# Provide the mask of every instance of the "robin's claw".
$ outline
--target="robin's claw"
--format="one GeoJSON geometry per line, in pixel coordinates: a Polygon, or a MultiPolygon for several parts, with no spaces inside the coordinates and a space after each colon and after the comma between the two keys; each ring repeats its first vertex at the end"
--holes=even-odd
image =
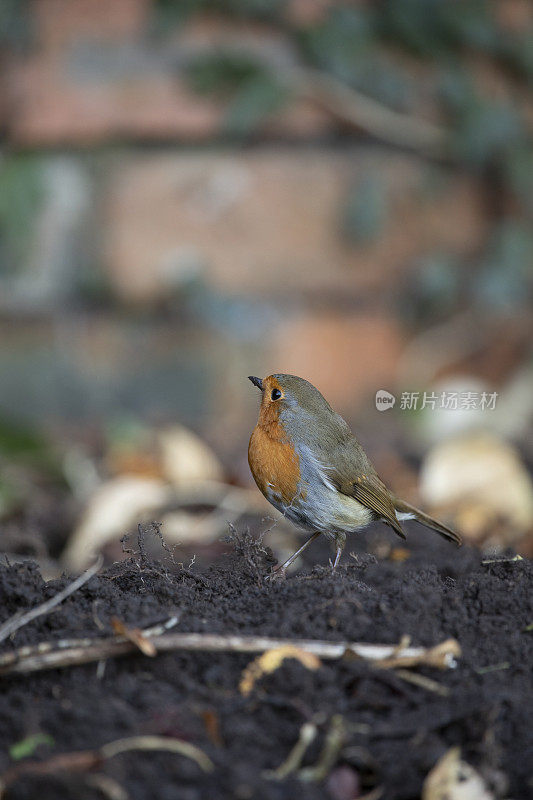
{"type": "Polygon", "coordinates": [[[271,582],[279,580],[284,580],[286,577],[286,570],[283,566],[279,566],[281,567],[274,568],[270,573],[266,575],[264,579],[271,582]]]}

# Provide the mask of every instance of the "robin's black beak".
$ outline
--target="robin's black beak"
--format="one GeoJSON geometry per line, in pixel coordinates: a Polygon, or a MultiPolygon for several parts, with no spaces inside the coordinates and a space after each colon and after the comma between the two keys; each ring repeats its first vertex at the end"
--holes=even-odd
{"type": "Polygon", "coordinates": [[[262,391],[263,391],[263,384],[261,379],[257,377],[252,376],[248,376],[248,379],[258,388],[262,391]]]}

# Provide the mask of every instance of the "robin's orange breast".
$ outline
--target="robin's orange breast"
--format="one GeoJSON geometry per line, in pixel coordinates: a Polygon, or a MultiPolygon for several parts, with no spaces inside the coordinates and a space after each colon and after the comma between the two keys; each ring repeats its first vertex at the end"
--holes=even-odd
{"type": "Polygon", "coordinates": [[[248,458],[251,471],[258,487],[268,500],[272,502],[274,497],[289,506],[297,495],[300,478],[300,470],[299,459],[291,443],[287,440],[279,438],[273,438],[269,431],[258,425],[252,433],[249,444],[248,453],[248,458]]]}

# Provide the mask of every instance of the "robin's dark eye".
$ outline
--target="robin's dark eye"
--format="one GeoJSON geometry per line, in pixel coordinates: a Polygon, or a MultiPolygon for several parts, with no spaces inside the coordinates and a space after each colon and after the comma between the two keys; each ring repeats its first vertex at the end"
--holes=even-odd
{"type": "Polygon", "coordinates": [[[282,395],[281,391],[278,389],[276,388],[272,390],[271,395],[271,399],[274,401],[280,398],[282,395]]]}

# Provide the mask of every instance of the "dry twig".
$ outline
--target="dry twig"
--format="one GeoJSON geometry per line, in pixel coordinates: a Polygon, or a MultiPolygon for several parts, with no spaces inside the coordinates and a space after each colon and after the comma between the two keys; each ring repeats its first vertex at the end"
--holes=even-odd
{"type": "Polygon", "coordinates": [[[317,735],[317,728],[314,723],[308,722],[303,724],[300,730],[298,740],[283,763],[275,770],[263,771],[263,777],[274,780],[283,780],[289,775],[299,769],[301,763],[306,751],[317,735]]]}
{"type": "Polygon", "coordinates": [[[77,751],[58,754],[45,761],[25,761],[6,770],[0,778],[0,800],[5,796],[6,789],[23,775],[31,774],[38,775],[48,775],[63,771],[84,771],[94,768],[103,762],[120,754],[132,751],[165,751],[179,754],[196,762],[204,772],[210,772],[214,770],[214,765],[210,758],[201,750],[188,742],[179,739],[148,735],[146,736],[134,736],[113,741],[95,750],[77,751]]]}
{"type": "MultiPolygon", "coordinates": [[[[408,647],[398,650],[398,646],[348,642],[333,642],[317,640],[290,640],[251,636],[227,636],[215,634],[187,633],[163,634],[152,637],[152,642],[157,652],[170,652],[179,650],[213,652],[260,653],[277,648],[294,647],[323,659],[339,659],[345,656],[358,657],[371,661],[381,668],[412,667],[423,664],[441,669],[453,668],[457,665],[456,657],[460,655],[460,647],[456,640],[450,639],[432,648],[408,647]]],[[[134,652],[138,648],[131,641],[116,637],[75,640],[67,640],[57,643],[44,642],[35,647],[26,647],[0,655],[0,675],[21,674],[93,662],[134,652]]]]}
{"type": "Polygon", "coordinates": [[[438,157],[447,156],[449,132],[443,128],[427,120],[410,116],[392,109],[347,85],[331,75],[318,70],[306,69],[295,69],[280,76],[294,92],[310,98],[324,108],[331,114],[345,123],[367,132],[391,144],[402,147],[406,146],[438,157]]]}
{"type": "Polygon", "coordinates": [[[398,669],[393,673],[404,680],[436,694],[445,697],[449,696],[450,692],[449,688],[431,679],[426,676],[411,672],[405,669],[398,669]]]}
{"type": "Polygon", "coordinates": [[[298,773],[298,778],[305,782],[318,782],[323,780],[329,773],[336,762],[345,741],[347,733],[345,723],[343,718],[340,714],[332,715],[329,727],[321,753],[317,762],[313,767],[308,767],[301,769],[298,773]]]}
{"type": "Polygon", "coordinates": [[[6,639],[13,633],[22,627],[35,619],[48,613],[65,599],[76,591],[87,582],[94,575],[98,572],[102,565],[103,561],[103,557],[99,555],[95,563],[81,575],[53,597],[39,605],[22,614],[18,613],[6,621],[0,628],[0,642],[6,639]]]}

